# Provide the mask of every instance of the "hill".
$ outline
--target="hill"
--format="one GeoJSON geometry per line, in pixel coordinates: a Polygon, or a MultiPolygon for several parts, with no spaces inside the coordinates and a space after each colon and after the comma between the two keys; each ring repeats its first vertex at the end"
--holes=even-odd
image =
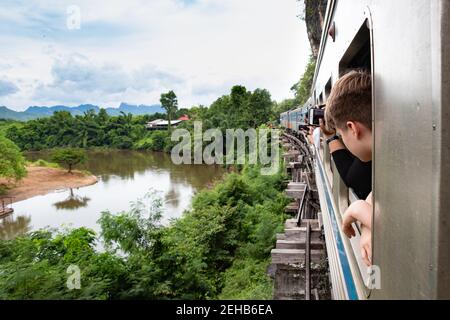
{"type": "MultiPolygon", "coordinates": [[[[52,116],[55,111],[65,111],[69,112],[73,115],[83,115],[86,111],[92,110],[98,113],[101,107],[89,104],[86,104],[73,107],[61,105],[49,107],[45,106],[32,106],[21,112],[14,111],[4,106],[0,106],[0,119],[8,119],[20,121],[26,121],[34,119],[52,116]]],[[[165,110],[159,105],[145,106],[147,105],[133,105],[122,102],[119,108],[104,108],[110,116],[118,116],[122,112],[127,114],[130,113],[134,115],[142,115],[158,113],[165,113],[165,110]]]]}

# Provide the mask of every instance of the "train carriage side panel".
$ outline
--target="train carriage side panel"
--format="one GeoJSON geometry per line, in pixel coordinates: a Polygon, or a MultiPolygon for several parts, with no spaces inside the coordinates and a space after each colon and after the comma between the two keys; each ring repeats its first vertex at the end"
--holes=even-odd
{"type": "Polygon", "coordinates": [[[448,76],[449,70],[441,70],[441,45],[449,34],[439,32],[444,14],[443,8],[449,8],[445,0],[415,0],[413,6],[409,0],[393,0],[386,11],[386,2],[379,0],[372,6],[375,46],[375,144],[375,180],[374,261],[381,269],[381,290],[374,290],[372,297],[386,299],[425,299],[450,298],[450,291],[440,292],[438,288],[443,280],[448,288],[449,263],[448,258],[450,233],[442,233],[442,222],[448,221],[448,212],[441,211],[442,192],[448,192],[448,185],[439,185],[437,174],[443,174],[440,155],[444,141],[441,128],[437,128],[437,119],[443,117],[442,95],[450,94],[442,91],[442,76],[448,76]],[[399,19],[398,12],[402,12],[403,19],[399,19]],[[438,260],[446,255],[448,259],[438,260]]]}
{"type": "MultiPolygon", "coordinates": [[[[386,1],[382,0],[357,0],[335,1],[331,0],[329,4],[326,30],[335,22],[336,31],[336,42],[332,41],[325,32],[314,79],[313,98],[325,94],[330,83],[334,83],[345,69],[347,54],[353,50],[365,19],[371,16],[373,37],[374,62],[371,66],[374,77],[374,187],[375,205],[374,240],[374,262],[381,270],[381,289],[372,290],[370,299],[419,299],[450,298],[450,268],[449,165],[449,130],[447,125],[450,121],[449,110],[449,34],[449,2],[445,0],[416,0],[412,6],[409,0],[386,1]]],[[[334,182],[332,189],[339,185],[334,182]]],[[[339,207],[342,199],[337,200],[339,207]]]]}

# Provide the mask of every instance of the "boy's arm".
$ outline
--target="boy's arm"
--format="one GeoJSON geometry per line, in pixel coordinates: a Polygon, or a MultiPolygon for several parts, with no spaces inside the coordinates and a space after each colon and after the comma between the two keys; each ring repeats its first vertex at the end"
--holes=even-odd
{"type": "Polygon", "coordinates": [[[365,201],[361,200],[354,203],[349,207],[344,215],[342,228],[345,234],[350,238],[354,237],[356,235],[354,230],[352,224],[358,221],[364,226],[368,228],[368,229],[372,229],[372,205],[365,201]]]}

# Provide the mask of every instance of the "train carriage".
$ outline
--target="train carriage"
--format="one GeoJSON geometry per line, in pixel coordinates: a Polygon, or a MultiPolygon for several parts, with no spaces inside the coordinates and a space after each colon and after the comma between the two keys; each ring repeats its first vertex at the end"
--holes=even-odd
{"type": "MultiPolygon", "coordinates": [[[[325,104],[335,82],[349,69],[365,69],[372,73],[373,85],[373,193],[374,197],[373,266],[369,271],[361,261],[358,238],[349,241],[341,230],[342,215],[352,202],[358,200],[341,180],[325,143],[316,149],[315,172],[325,230],[333,299],[450,299],[450,128],[450,0],[344,0],[329,0],[309,106],[325,104]]],[[[298,123],[293,121],[291,110],[288,129],[298,129],[298,123]]]]}

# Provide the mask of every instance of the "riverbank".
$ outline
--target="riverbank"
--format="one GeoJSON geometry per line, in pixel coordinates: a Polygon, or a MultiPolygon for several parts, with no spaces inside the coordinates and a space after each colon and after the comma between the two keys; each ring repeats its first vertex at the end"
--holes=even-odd
{"type": "MultiPolygon", "coordinates": [[[[83,187],[95,184],[99,181],[95,176],[86,174],[79,171],[75,171],[71,174],[63,169],[45,167],[29,166],[27,168],[27,176],[6,192],[4,196],[13,198],[13,203],[25,200],[36,196],[43,195],[62,189],[77,188],[83,187]]],[[[0,179],[0,184],[7,182],[0,179]]]]}

